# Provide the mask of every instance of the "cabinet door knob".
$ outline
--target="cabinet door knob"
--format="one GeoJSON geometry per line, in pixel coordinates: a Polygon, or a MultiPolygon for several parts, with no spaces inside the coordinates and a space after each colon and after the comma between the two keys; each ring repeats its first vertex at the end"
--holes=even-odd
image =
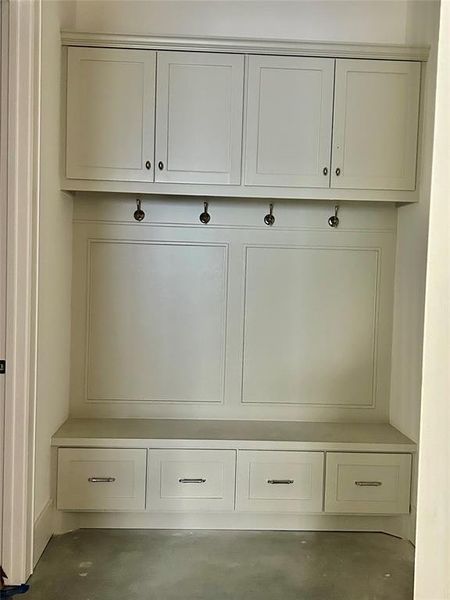
{"type": "Polygon", "coordinates": [[[325,167],[323,169],[323,175],[326,176],[328,175],[328,169],[329,168],[325,167]]]}
{"type": "Polygon", "coordinates": [[[337,175],[335,176],[339,176],[341,174],[341,170],[340,168],[336,168],[335,174],[337,175]]]}
{"type": "Polygon", "coordinates": [[[159,170],[163,170],[164,168],[164,163],[161,161],[159,161],[158,166],[159,170]]]}
{"type": "Polygon", "coordinates": [[[146,161],[145,166],[147,170],[150,170],[151,168],[151,163],[150,161],[146,161]]]}

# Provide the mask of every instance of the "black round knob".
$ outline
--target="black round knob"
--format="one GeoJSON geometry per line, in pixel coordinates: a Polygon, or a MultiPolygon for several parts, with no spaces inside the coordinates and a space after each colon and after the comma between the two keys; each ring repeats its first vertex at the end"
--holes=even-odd
{"type": "Polygon", "coordinates": [[[337,228],[339,225],[339,219],[336,215],[332,215],[334,216],[329,217],[328,222],[329,226],[333,228],[337,228]]]}
{"type": "Polygon", "coordinates": [[[341,172],[340,168],[336,168],[336,172],[335,170],[336,176],[338,176],[342,173],[341,172]]]}
{"type": "Polygon", "coordinates": [[[164,169],[164,165],[162,161],[159,161],[158,166],[159,170],[163,170],[164,169]]]}
{"type": "Polygon", "coordinates": [[[136,205],[137,207],[134,213],[134,219],[139,222],[142,221],[145,217],[145,212],[142,210],[141,205],[141,200],[139,199],[136,200],[136,205]]]}
{"type": "Polygon", "coordinates": [[[138,209],[134,212],[134,216],[135,220],[139,222],[143,220],[145,216],[145,214],[143,210],[142,209],[138,209]]]}
{"type": "Polygon", "coordinates": [[[150,161],[146,161],[145,166],[147,170],[150,170],[151,168],[151,163],[150,161]]]}

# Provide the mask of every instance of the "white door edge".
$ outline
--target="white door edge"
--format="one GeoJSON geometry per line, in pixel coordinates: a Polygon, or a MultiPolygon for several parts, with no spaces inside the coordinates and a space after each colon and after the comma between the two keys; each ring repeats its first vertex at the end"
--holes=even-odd
{"type": "Polygon", "coordinates": [[[3,498],[2,565],[8,576],[8,584],[24,583],[32,571],[34,445],[36,353],[38,207],[39,203],[39,143],[41,38],[41,0],[30,2],[9,0],[9,32],[7,64],[8,71],[7,148],[8,161],[6,175],[7,240],[6,245],[6,349],[7,371],[5,375],[3,469],[3,498]]]}

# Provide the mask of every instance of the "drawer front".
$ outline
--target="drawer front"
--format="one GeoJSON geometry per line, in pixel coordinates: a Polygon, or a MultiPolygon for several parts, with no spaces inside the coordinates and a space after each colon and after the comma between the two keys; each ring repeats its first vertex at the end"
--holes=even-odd
{"type": "Polygon", "coordinates": [[[237,509],[241,511],[298,512],[321,512],[323,508],[323,474],[324,456],[321,452],[269,451],[239,451],[238,456],[237,495],[237,509]]]}
{"type": "Polygon", "coordinates": [[[57,508],[61,510],[112,511],[139,511],[145,509],[146,449],[103,449],[59,448],[58,456],[57,508]]]}
{"type": "Polygon", "coordinates": [[[191,511],[218,510],[228,511],[234,509],[235,469],[236,454],[234,450],[149,450],[148,481],[148,506],[150,510],[159,511],[184,510],[191,511]]]}
{"type": "Polygon", "coordinates": [[[409,512],[410,498],[411,454],[335,453],[328,453],[326,460],[326,483],[325,506],[326,512],[339,513],[359,513],[396,514],[409,512]]]}

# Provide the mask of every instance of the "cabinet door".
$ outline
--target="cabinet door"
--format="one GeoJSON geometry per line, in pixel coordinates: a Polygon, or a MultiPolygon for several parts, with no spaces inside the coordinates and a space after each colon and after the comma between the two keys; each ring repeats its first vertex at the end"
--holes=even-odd
{"type": "Polygon", "coordinates": [[[243,95],[243,56],[235,55],[188,52],[159,52],[158,57],[156,128],[156,161],[155,180],[159,182],[214,184],[240,184],[243,95]]]}
{"type": "Polygon", "coordinates": [[[152,51],[85,48],[69,48],[68,54],[66,174],[67,178],[124,181],[153,181],[154,115],[155,71],[156,53],[152,51]]]}
{"type": "Polygon", "coordinates": [[[333,97],[334,59],[258,56],[251,56],[248,60],[248,86],[245,185],[257,185],[301,187],[329,187],[333,97]]]}
{"type": "Polygon", "coordinates": [[[332,188],[403,190],[415,190],[416,159],[420,81],[420,63],[399,61],[367,60],[336,60],[336,71],[333,147],[332,188]]]}

